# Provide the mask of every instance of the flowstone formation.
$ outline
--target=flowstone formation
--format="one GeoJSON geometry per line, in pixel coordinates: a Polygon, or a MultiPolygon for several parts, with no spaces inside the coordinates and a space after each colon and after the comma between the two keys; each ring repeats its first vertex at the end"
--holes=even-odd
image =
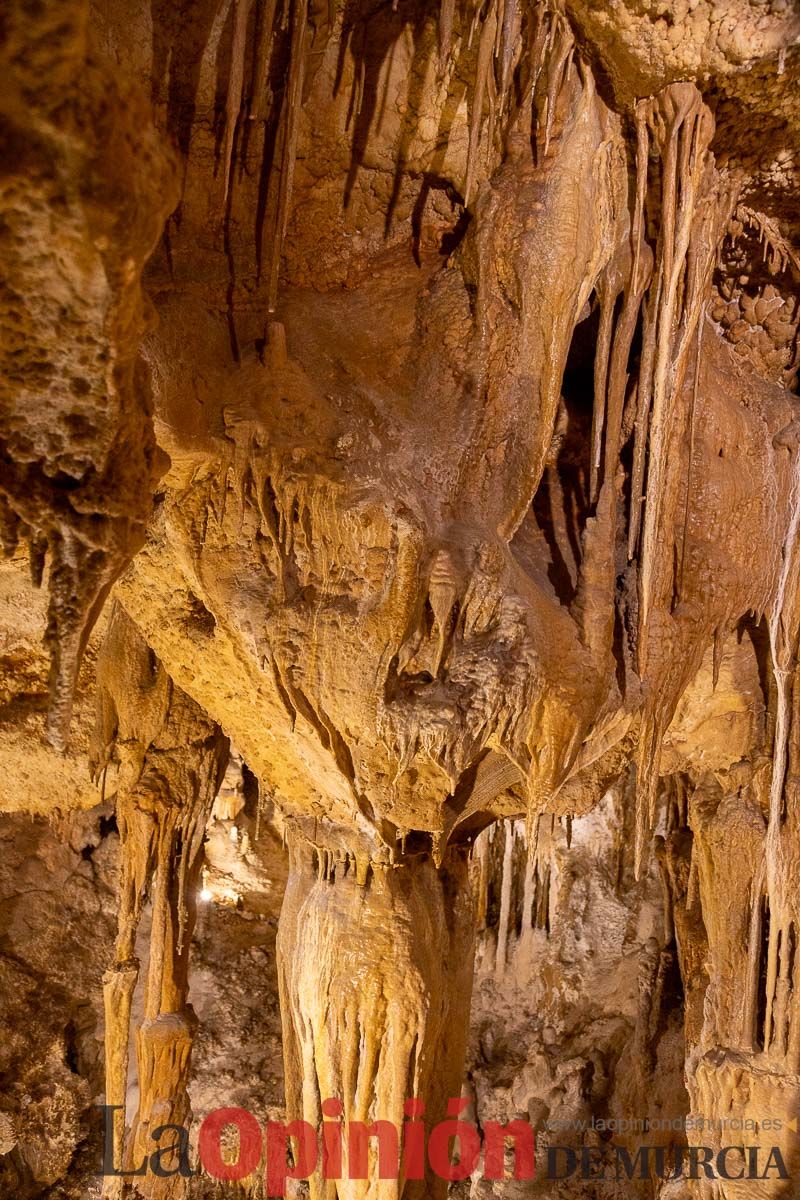
{"type": "MultiPolygon", "coordinates": [[[[603,1109],[645,1118],[667,1068],[677,1083],[669,1116],[783,1118],[774,1142],[797,1170],[790,1120],[800,1102],[800,991],[795,984],[798,765],[797,652],[800,633],[800,463],[797,163],[800,18],[791,4],[712,0],[680,5],[509,0],[328,4],[242,0],[149,6],[127,0],[100,8],[63,0],[56,16],[15,5],[1,38],[12,86],[0,109],[4,142],[27,153],[4,174],[0,200],[9,270],[2,306],[8,401],[0,412],[0,501],[9,556],[27,539],[35,579],[48,575],[49,742],[64,745],[80,659],[106,597],[115,590],[96,670],[97,727],[89,758],[119,828],[118,935],[104,980],[106,1104],[115,1105],[114,1162],[137,1166],[156,1127],[189,1122],[194,1020],[190,947],[207,829],[232,747],[288,848],[288,876],[277,941],[287,1117],[320,1125],[324,1100],[341,1100],[345,1121],[403,1121],[405,1101],[422,1100],[429,1129],[462,1088],[475,954],[504,997],[535,972],[547,1021],[508,1101],[532,1117],[603,1109]],[[599,995],[589,954],[570,945],[577,919],[608,958],[620,1012],[599,995]],[[572,881],[584,868],[621,935],[605,939],[572,881]],[[138,1099],[126,1133],[130,1026],[136,1026],[138,1099]],[[150,943],[142,1004],[136,994],[145,910],[150,943]]],[[[374,1145],[365,1181],[309,1179],[311,1200],[445,1196],[441,1177],[381,1179],[374,1145]]],[[[14,687],[26,648],[9,634],[9,722],[46,689],[35,671],[14,687]]],[[[124,1185],[146,1196],[203,1195],[204,1182],[163,1174],[124,1185]]],[[[781,1195],[781,1180],[701,1181],[706,1196],[781,1195]]],[[[236,792],[217,813],[238,836],[236,792]]],[[[28,1163],[17,1184],[35,1196],[39,1178],[28,1163]]],[[[498,1195],[476,1176],[470,1196],[498,1195]]],[[[728,1144],[716,1128],[702,1144],[728,1144]]]]}

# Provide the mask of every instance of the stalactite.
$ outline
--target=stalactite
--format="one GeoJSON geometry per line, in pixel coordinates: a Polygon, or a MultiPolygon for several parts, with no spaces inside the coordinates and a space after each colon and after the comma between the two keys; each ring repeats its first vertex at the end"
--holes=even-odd
{"type": "Polygon", "coordinates": [[[736,209],[736,218],[742,225],[755,231],[763,245],[765,260],[768,249],[772,255],[769,264],[771,273],[776,274],[791,267],[796,275],[800,278],[800,257],[780,231],[776,222],[772,219],[744,204],[739,204],[736,209]]]}
{"type": "MultiPolygon", "coordinates": [[[[27,503],[17,507],[3,499],[1,517],[5,554],[13,553],[20,539],[24,539],[29,548],[32,581],[37,587],[41,584],[45,567],[45,556],[49,557],[49,603],[44,643],[50,654],[49,699],[46,728],[49,742],[58,750],[66,750],[78,674],[89,637],[112,586],[138,546],[141,532],[134,521],[121,517],[115,520],[73,512],[67,507],[45,527],[40,520],[47,510],[44,500],[29,483],[27,503]]],[[[14,475],[9,463],[9,477],[14,475]]]]}
{"type": "Polygon", "coordinates": [[[230,69],[229,73],[225,113],[225,135],[223,161],[223,177],[224,181],[223,208],[225,207],[229,195],[234,148],[238,123],[241,110],[245,67],[247,28],[252,4],[252,0],[235,0],[230,69]]]}
{"type": "Polygon", "coordinates": [[[770,803],[769,838],[774,841],[778,833],[782,815],[782,801],[786,771],[790,729],[790,690],[800,628],[800,603],[797,598],[800,581],[800,549],[797,544],[800,530],[800,455],[795,455],[789,501],[789,520],[782,549],[780,572],[776,593],[768,625],[773,676],[776,684],[777,694],[773,756],[773,771],[770,789],[770,803]]]}
{"type": "Polygon", "coordinates": [[[589,497],[593,504],[597,504],[604,432],[606,423],[607,379],[613,332],[614,309],[621,285],[609,277],[609,272],[605,272],[598,284],[598,295],[600,311],[598,342],[595,350],[593,416],[590,449],[590,474],[589,497]]]}
{"type": "Polygon", "coordinates": [[[292,27],[291,32],[290,62],[283,108],[283,141],[275,229],[273,242],[268,303],[269,314],[274,313],[277,304],[278,280],[283,243],[286,235],[291,209],[291,200],[305,76],[306,38],[308,14],[308,0],[293,0],[291,14],[292,27]]]}
{"type": "MultiPolygon", "coordinates": [[[[540,79],[544,78],[544,95],[535,106],[536,141],[541,144],[543,157],[548,155],[554,130],[555,112],[559,95],[566,81],[575,51],[575,41],[570,24],[560,9],[548,4],[538,4],[533,12],[534,32],[531,41],[531,90],[535,103],[540,79]]],[[[513,20],[518,18],[515,10],[513,20]]]]}
{"type": "Polygon", "coordinates": [[[741,1034],[741,1041],[744,1048],[751,1052],[755,1049],[760,1033],[756,1027],[758,1016],[758,991],[760,976],[760,963],[762,944],[762,914],[764,903],[764,871],[762,865],[752,880],[749,899],[750,908],[745,978],[745,994],[742,1012],[743,1019],[741,1034]]]}
{"type": "Polygon", "coordinates": [[[438,32],[438,49],[440,69],[444,69],[449,60],[451,52],[455,9],[455,0],[440,0],[438,32]]]}
{"type": "Polygon", "coordinates": [[[277,0],[262,0],[259,5],[255,54],[255,66],[252,90],[248,108],[248,119],[253,120],[265,120],[268,114],[268,81],[273,43],[273,34],[277,5],[277,0]]]}
{"type": "MultiPolygon", "coordinates": [[[[641,446],[646,432],[650,448],[648,462],[648,494],[644,525],[642,600],[644,605],[640,623],[644,627],[652,604],[652,544],[663,501],[667,433],[676,397],[668,375],[674,369],[675,331],[687,320],[692,334],[699,319],[698,298],[687,294],[681,307],[681,295],[696,207],[699,202],[713,125],[697,89],[690,85],[674,85],[654,101],[645,102],[637,109],[637,129],[641,143],[647,123],[662,159],[661,202],[662,230],[659,237],[654,285],[655,301],[648,307],[643,340],[652,355],[652,377],[640,378],[640,411],[647,413],[649,428],[636,430],[641,446]]],[[[631,538],[636,542],[641,493],[635,491],[631,538]]],[[[646,160],[638,169],[646,169],[646,160]]]]}
{"type": "Polygon", "coordinates": [[[518,0],[505,0],[502,24],[502,35],[500,47],[500,93],[501,101],[505,101],[510,84],[511,71],[520,16],[518,0]]]}
{"type": "Polygon", "coordinates": [[[509,929],[511,917],[511,901],[513,877],[513,859],[515,836],[514,821],[505,821],[505,838],[501,877],[500,913],[497,940],[496,963],[496,973],[499,978],[505,974],[509,937],[509,929]]]}
{"type": "Polygon", "coordinates": [[[498,17],[498,0],[489,0],[489,7],[481,26],[470,122],[466,175],[464,187],[464,202],[467,207],[472,197],[477,167],[477,159],[482,130],[484,98],[487,90],[489,73],[493,71],[493,56],[498,17]]]}
{"type": "Polygon", "coordinates": [[[664,918],[664,927],[662,941],[663,945],[669,945],[673,938],[674,931],[673,895],[670,880],[665,838],[658,836],[654,839],[656,851],[655,856],[658,863],[662,894],[664,918]]]}
{"type": "Polygon", "coordinates": [[[505,0],[497,0],[497,7],[493,54],[494,59],[498,58],[500,51],[503,23],[505,8],[505,0]]]}
{"type": "Polygon", "coordinates": [[[486,90],[488,113],[488,119],[486,127],[486,143],[490,150],[495,141],[496,124],[498,115],[498,91],[494,66],[488,73],[486,83],[486,90]]]}
{"type": "Polygon", "coordinates": [[[200,62],[197,92],[197,96],[218,91],[219,63],[219,55],[223,34],[232,8],[233,0],[218,0],[214,17],[207,35],[200,62]]]}
{"type": "Polygon", "coordinates": [[[526,831],[528,850],[528,858],[533,864],[533,890],[532,923],[534,928],[549,930],[550,893],[554,848],[555,818],[553,814],[544,813],[536,819],[532,838],[526,831]]]}
{"type": "MultiPolygon", "coordinates": [[[[179,443],[156,528],[124,594],[180,680],[242,734],[309,825],[290,825],[291,875],[279,936],[290,1114],[318,1123],[321,1098],[342,1096],[348,1116],[402,1120],[402,1100],[422,1094],[435,1120],[442,1097],[456,1092],[468,1003],[472,929],[462,850],[449,837],[528,806],[524,868],[519,821],[477,839],[478,921],[496,931],[495,976],[514,966],[515,934],[540,947],[568,883],[561,830],[577,877],[596,825],[573,826],[567,808],[586,813],[602,790],[599,744],[619,772],[639,731],[636,873],[655,822],[660,746],[671,711],[647,645],[672,619],[695,568],[692,461],[717,413],[697,404],[706,291],[728,199],[712,169],[710,117],[693,85],[679,84],[637,106],[635,195],[629,215],[624,117],[604,103],[560,5],[525,8],[523,45],[520,0],[487,0],[476,7],[465,195],[476,216],[447,266],[417,283],[399,273],[398,340],[371,380],[366,355],[335,345],[325,321],[297,338],[302,295],[286,305],[292,359],[281,326],[270,323],[263,371],[243,361],[234,381],[197,367],[197,428],[173,430],[179,443]],[[584,310],[594,289],[599,315],[589,459],[584,458],[584,339],[593,335],[584,310]],[[501,168],[483,189],[479,184],[501,141],[510,106],[519,118],[501,168]],[[627,551],[615,525],[625,519],[629,449],[633,455],[627,551]],[[628,378],[640,318],[643,337],[638,381],[628,378]],[[537,509],[546,480],[552,521],[537,509]],[[694,353],[694,388],[684,388],[694,353]]],[[[116,766],[121,865],[118,941],[106,982],[108,1102],[124,1104],[131,1004],[138,977],[136,936],[146,895],[152,897],[153,925],[143,1024],[137,1038],[141,1102],[128,1155],[135,1162],[157,1117],[184,1117],[193,1029],[185,975],[207,812],[225,745],[219,730],[173,685],[117,614],[110,636],[124,642],[101,670],[101,769],[116,766]]],[[[751,1028],[764,998],[766,1053],[787,1057],[798,1047],[793,974],[796,923],[783,829],[791,806],[791,677],[796,665],[800,482],[795,480],[777,599],[770,613],[775,749],[765,876],[752,890],[751,1028]],[[759,987],[760,956],[769,941],[766,988],[759,987]]],[[[289,227],[295,162],[303,151],[305,61],[317,63],[319,10],[295,0],[283,9],[290,47],[276,150],[281,165],[263,203],[276,210],[269,288],[272,315],[289,227]]],[[[252,0],[234,0],[222,154],[226,205],[230,207],[242,116],[267,120],[277,0],[259,2],[250,96],[244,96],[252,0]]],[[[452,191],[444,135],[464,120],[463,78],[450,57],[471,13],[443,0],[439,13],[439,66],[460,77],[406,166],[452,191]]],[[[382,166],[342,222],[312,244],[327,275],[308,310],[349,323],[351,288],[325,307],[333,236],[371,244],[382,166]]],[[[639,1049],[651,1055],[671,962],[656,943],[643,961],[639,1049]]],[[[90,541],[54,547],[55,572],[63,571],[66,620],[83,636],[75,583],[99,570],[90,541]]],[[[429,70],[430,24],[409,26],[409,9],[396,3],[368,19],[403,34],[415,83],[429,70]]],[[[668,840],[681,829],[683,797],[670,797],[666,838],[657,844],[664,888],[665,944],[682,928],[668,840]]],[[[701,640],[714,633],[713,685],[739,614],[713,610],[701,640]]],[[[357,61],[349,119],[370,115],[375,61],[357,61]]],[[[688,873],[687,906],[706,888],[714,861],[699,839],[688,873]]],[[[394,260],[368,252],[386,307],[393,310],[394,260]]],[[[620,925],[630,889],[620,867],[607,914],[620,925]]],[[[3,543],[15,546],[21,520],[1,510],[3,543]]],[[[707,774],[736,786],[746,767],[736,763],[707,774]]],[[[185,411],[183,393],[164,386],[163,410],[185,411]]],[[[776,450],[775,497],[782,502],[785,447],[776,450]]],[[[760,806],[753,802],[742,837],[759,837],[760,806]]],[[[341,145],[319,172],[327,198],[341,145]]],[[[737,797],[710,795],[708,824],[737,797]]],[[[313,130],[315,148],[339,126],[334,119],[313,130]]],[[[42,574],[42,534],[32,544],[33,573],[42,574]]],[[[574,900],[595,898],[579,877],[574,900]]],[[[118,1161],[124,1156],[124,1119],[117,1134],[118,1161]]],[[[401,70],[383,57],[381,79],[401,70]]],[[[67,662],[81,651],[61,638],[67,662]]],[[[368,1190],[341,1185],[343,1200],[368,1190]]],[[[317,1179],[312,1196],[332,1196],[317,1179]]]]}
{"type": "Polygon", "coordinates": [[[490,835],[493,830],[492,826],[479,836],[476,842],[476,858],[478,876],[476,890],[476,929],[483,932],[486,927],[488,908],[488,896],[490,865],[490,835]]]}
{"type": "Polygon", "coordinates": [[[27,14],[15,8],[4,12],[3,64],[4,98],[21,146],[38,145],[36,171],[15,151],[7,155],[9,171],[0,201],[5,230],[2,273],[6,290],[1,346],[3,388],[0,410],[0,523],[6,553],[22,538],[31,548],[32,578],[42,580],[46,547],[49,565],[46,645],[50,656],[49,707],[45,725],[47,741],[58,751],[66,750],[79,670],[88,638],[111,587],[143,543],[155,486],[154,439],[146,374],[138,367],[140,341],[149,319],[141,288],[142,271],[178,198],[178,158],[154,126],[149,101],[127,73],[89,47],[88,11],[53,22],[44,10],[27,14]]]}
{"type": "MultiPolygon", "coordinates": [[[[612,523],[606,535],[612,544],[616,539],[617,505],[615,491],[619,467],[630,353],[643,299],[651,278],[653,254],[644,238],[644,210],[646,191],[646,171],[639,162],[628,246],[621,245],[598,282],[603,330],[598,340],[594,373],[595,392],[593,418],[590,499],[601,508],[600,488],[608,489],[614,500],[610,506],[612,523]],[[622,304],[616,321],[614,317],[622,292],[622,304]]],[[[637,160],[646,158],[646,148],[639,146],[637,160]]],[[[636,469],[634,465],[634,495],[636,469]]]]}
{"type": "MultiPolygon", "coordinates": [[[[535,926],[535,909],[537,897],[538,870],[539,866],[536,855],[528,843],[525,859],[525,869],[523,885],[522,921],[521,934],[521,944],[525,947],[530,941],[532,931],[535,926]]],[[[525,825],[523,825],[522,836],[525,837],[525,825]]]]}

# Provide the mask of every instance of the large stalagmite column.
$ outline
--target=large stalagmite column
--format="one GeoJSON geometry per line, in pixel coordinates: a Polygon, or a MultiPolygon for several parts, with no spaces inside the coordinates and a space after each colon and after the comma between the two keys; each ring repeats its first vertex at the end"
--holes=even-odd
{"type": "MultiPolygon", "coordinates": [[[[99,710],[94,755],[97,766],[105,770],[112,762],[118,769],[116,803],[121,845],[120,893],[115,958],[104,979],[106,1031],[106,1104],[116,1107],[113,1144],[114,1166],[134,1170],[162,1143],[152,1135],[161,1125],[187,1125],[190,1109],[187,1089],[195,1019],[188,997],[188,951],[194,924],[205,827],[228,759],[228,740],[199,707],[175,686],[123,611],[115,608],[98,666],[99,710]],[[125,1143],[125,1112],[131,1008],[139,973],[136,936],[147,897],[153,905],[143,1022],[135,1034],[140,1102],[127,1147],[125,1143]]],[[[141,1194],[175,1200],[187,1190],[184,1176],[147,1174],[136,1182],[141,1194]]],[[[120,1195],[122,1180],[110,1176],[105,1182],[106,1195],[120,1195]]],[[[169,1172],[179,1165],[165,1152],[162,1165],[169,1172]]]]}
{"type": "Polygon", "coordinates": [[[435,1198],[446,1194],[446,1183],[434,1176],[405,1182],[402,1167],[394,1178],[380,1179],[376,1139],[371,1138],[367,1179],[349,1181],[347,1122],[389,1121],[401,1131],[406,1100],[423,1100],[427,1127],[444,1117],[448,1098],[460,1096],[470,1003],[474,947],[474,916],[466,852],[460,848],[450,849],[439,868],[430,853],[408,854],[392,864],[367,863],[320,848],[297,835],[290,843],[291,870],[279,926],[278,944],[288,1115],[320,1128],[324,1100],[344,1102],[344,1179],[324,1184],[319,1171],[311,1182],[312,1200],[395,1200],[400,1197],[435,1198]]]}

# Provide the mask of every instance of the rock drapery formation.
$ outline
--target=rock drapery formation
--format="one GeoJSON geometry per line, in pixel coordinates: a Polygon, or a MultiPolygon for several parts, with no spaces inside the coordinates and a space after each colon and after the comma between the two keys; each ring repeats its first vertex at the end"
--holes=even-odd
{"type": "MultiPolygon", "coordinates": [[[[232,745],[288,849],[288,878],[277,944],[288,1116],[320,1124],[324,1099],[341,1099],[346,1120],[402,1122],[404,1101],[422,1098],[433,1122],[461,1088],[477,929],[481,998],[540,969],[548,1035],[523,1071],[534,1121],[574,1100],[640,1115],[680,1036],[687,1097],[677,1114],[783,1116],[782,1151],[791,1164],[800,1044],[796,950],[797,651],[800,634],[797,137],[800,18],[790,3],[707,0],[661,8],[638,0],[360,4],[219,0],[174,5],[61,0],[48,11],[13,2],[0,50],[10,83],[0,108],[6,167],[0,192],[4,261],[0,513],[12,573],[28,555],[35,582],[47,579],[49,680],[11,601],[2,749],[12,791],[20,734],[65,748],[73,700],[96,682],[97,728],[87,757],[115,808],[119,835],[118,934],[104,981],[106,1104],[118,1106],[114,1161],[138,1165],[154,1128],[189,1120],[193,1035],[190,950],[207,831],[232,745]],[[572,862],[587,868],[615,922],[649,929],[604,943],[622,1005],[617,1023],[587,1000],[593,1033],[581,1033],[566,991],[589,987],[588,956],[568,950],[579,898],[572,862]],[[130,1022],[137,1024],[138,1110],[125,1135],[130,1022]],[[150,946],[140,1014],[135,997],[146,917],[150,946]],[[77,673],[98,618],[103,648],[77,673]]],[[[310,1180],[313,1198],[443,1195],[441,1179],[379,1181],[374,1154],[367,1182],[310,1180]]],[[[190,1195],[198,1182],[169,1174],[128,1183],[145,1195],[190,1195]]],[[[37,1170],[16,1147],[17,1186],[37,1195],[37,1170]]],[[[238,848],[240,801],[219,812],[238,848]]],[[[257,889],[259,877],[242,850],[232,868],[257,889]]],[[[711,1194],[756,1194],[753,1182],[723,1182],[711,1194]]],[[[24,785],[2,808],[38,811],[24,785]]],[[[21,1114],[14,1096],[0,1105],[12,1132],[21,1114]]]]}

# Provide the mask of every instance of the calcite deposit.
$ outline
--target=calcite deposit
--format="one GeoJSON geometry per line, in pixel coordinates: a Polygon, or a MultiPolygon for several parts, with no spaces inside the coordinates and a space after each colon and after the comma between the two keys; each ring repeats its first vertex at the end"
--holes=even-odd
{"type": "MultiPolygon", "coordinates": [[[[800,303],[800,13],[792,0],[199,0],[13,1],[0,22],[0,361],[0,615],[0,1005],[9,1034],[0,1048],[0,1194],[14,1197],[273,1195],[262,1166],[228,1183],[197,1166],[199,1125],[215,1108],[246,1108],[254,1120],[435,1125],[459,1115],[482,1137],[490,1122],[529,1121],[538,1154],[535,1180],[493,1178],[488,1138],[473,1172],[384,1168],[372,1143],[362,1179],[326,1177],[322,1160],[289,1188],[314,1200],[430,1200],[500,1196],[785,1197],[793,1185],[778,1170],[754,1175],[750,1146],[797,1174],[800,1106],[800,675],[800,303]],[[547,1175],[559,1152],[617,1164],[646,1145],[680,1163],[670,1180],[648,1159],[642,1181],[547,1175]],[[697,1147],[731,1170],[697,1173],[697,1147]],[[187,1136],[163,1150],[164,1127],[187,1136]]],[[[228,1126],[222,1153],[230,1164],[250,1153],[228,1126]]]]}

